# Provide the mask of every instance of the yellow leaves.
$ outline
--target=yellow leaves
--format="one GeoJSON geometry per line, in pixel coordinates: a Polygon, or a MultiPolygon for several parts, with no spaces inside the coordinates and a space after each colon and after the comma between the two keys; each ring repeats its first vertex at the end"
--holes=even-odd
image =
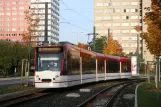
{"type": "Polygon", "coordinates": [[[125,54],[121,51],[123,51],[121,45],[117,42],[119,41],[113,40],[112,35],[111,35],[108,42],[104,47],[103,52],[104,54],[108,54],[115,55],[122,56],[125,54]]]}
{"type": "Polygon", "coordinates": [[[146,44],[146,45],[148,49],[151,53],[152,54],[161,54],[161,4],[160,6],[158,2],[155,1],[157,0],[152,0],[152,4],[151,8],[152,10],[146,13],[145,18],[144,16],[144,21],[147,25],[148,26],[147,30],[148,31],[141,34],[141,38],[145,40],[146,44]]]}
{"type": "Polygon", "coordinates": [[[78,46],[79,48],[88,49],[88,45],[80,43],[78,43],[78,46]]]}
{"type": "Polygon", "coordinates": [[[22,39],[25,43],[23,44],[28,45],[33,45],[32,42],[36,41],[35,38],[36,40],[35,36],[36,38],[35,31],[37,30],[38,26],[38,24],[40,20],[37,16],[38,15],[34,15],[36,14],[34,13],[29,10],[25,10],[24,12],[26,21],[28,25],[27,31],[24,31],[23,34],[22,39]]]}
{"type": "Polygon", "coordinates": [[[138,32],[142,31],[141,30],[141,27],[138,25],[133,28],[138,32]]]}

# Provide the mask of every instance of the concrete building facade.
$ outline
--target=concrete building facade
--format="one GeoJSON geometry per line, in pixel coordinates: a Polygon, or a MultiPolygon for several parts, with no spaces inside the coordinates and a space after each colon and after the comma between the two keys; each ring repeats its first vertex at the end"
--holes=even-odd
{"type": "MultiPolygon", "coordinates": [[[[137,49],[139,43],[139,53],[143,52],[145,58],[145,51],[147,56],[149,52],[148,51],[145,47],[146,47],[145,44],[138,35],[143,31],[146,31],[146,26],[143,22],[143,18],[145,14],[144,6],[145,7],[151,6],[150,5],[150,0],[95,0],[94,7],[95,8],[94,15],[95,26],[96,30],[95,30],[99,35],[100,36],[108,36],[108,29],[110,29],[110,33],[112,33],[113,37],[113,39],[117,40],[122,46],[123,47],[123,51],[128,54],[128,53],[133,52],[133,53],[137,52],[137,49]],[[137,25],[141,26],[142,30],[139,32],[138,32],[134,29],[137,25]]],[[[150,59],[153,57],[149,57],[150,59]]]]}
{"type": "Polygon", "coordinates": [[[24,10],[29,9],[30,4],[30,0],[1,0],[0,3],[0,39],[11,41],[21,41],[22,37],[22,33],[27,29],[27,24],[25,19],[24,18],[24,10]]]}
{"type": "Polygon", "coordinates": [[[58,42],[59,40],[59,0],[1,0],[0,3],[0,39],[11,41],[22,41],[22,33],[25,31],[27,31],[27,23],[25,19],[24,11],[27,9],[29,9],[35,13],[35,17],[36,16],[40,18],[40,22],[39,22],[37,31],[35,33],[36,39],[32,41],[43,41],[45,40],[50,42],[48,43],[58,42]]]}
{"type": "Polygon", "coordinates": [[[31,0],[31,10],[32,10],[37,14],[40,19],[38,31],[37,29],[36,34],[38,36],[38,40],[36,41],[49,41],[49,43],[54,43],[59,41],[59,0],[31,0]]]}

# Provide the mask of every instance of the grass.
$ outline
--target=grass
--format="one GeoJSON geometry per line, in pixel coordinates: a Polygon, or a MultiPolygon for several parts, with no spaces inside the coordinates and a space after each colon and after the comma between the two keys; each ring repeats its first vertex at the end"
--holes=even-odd
{"type": "Polygon", "coordinates": [[[27,90],[35,88],[32,86],[25,86],[21,85],[23,86],[20,85],[18,86],[11,86],[3,88],[0,88],[0,95],[11,93],[19,91],[27,90]]]}
{"type": "MultiPolygon", "coordinates": [[[[155,83],[153,82],[150,83],[150,84],[146,82],[144,83],[143,83],[139,86],[138,91],[138,95],[137,93],[138,97],[138,107],[161,107],[161,89],[159,90],[158,91],[155,87],[155,83]]],[[[160,82],[160,86],[161,88],[161,84],[160,82]]]]}

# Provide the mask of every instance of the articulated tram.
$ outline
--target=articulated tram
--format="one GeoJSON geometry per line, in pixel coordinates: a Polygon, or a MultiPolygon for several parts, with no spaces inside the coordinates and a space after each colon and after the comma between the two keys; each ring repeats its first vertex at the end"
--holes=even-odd
{"type": "Polygon", "coordinates": [[[56,88],[69,87],[82,84],[93,82],[106,80],[117,79],[130,78],[131,76],[131,62],[130,58],[115,56],[102,54],[80,48],[75,45],[68,43],[64,44],[62,44],[51,46],[38,46],[36,47],[35,56],[35,87],[38,88],[56,88]]]}

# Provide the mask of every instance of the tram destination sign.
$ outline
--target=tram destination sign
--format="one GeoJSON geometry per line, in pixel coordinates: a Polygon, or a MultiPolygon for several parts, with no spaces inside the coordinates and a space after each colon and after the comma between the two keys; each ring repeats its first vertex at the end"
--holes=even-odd
{"type": "Polygon", "coordinates": [[[63,52],[63,47],[38,47],[38,52],[57,52],[55,53],[63,52]]]}

